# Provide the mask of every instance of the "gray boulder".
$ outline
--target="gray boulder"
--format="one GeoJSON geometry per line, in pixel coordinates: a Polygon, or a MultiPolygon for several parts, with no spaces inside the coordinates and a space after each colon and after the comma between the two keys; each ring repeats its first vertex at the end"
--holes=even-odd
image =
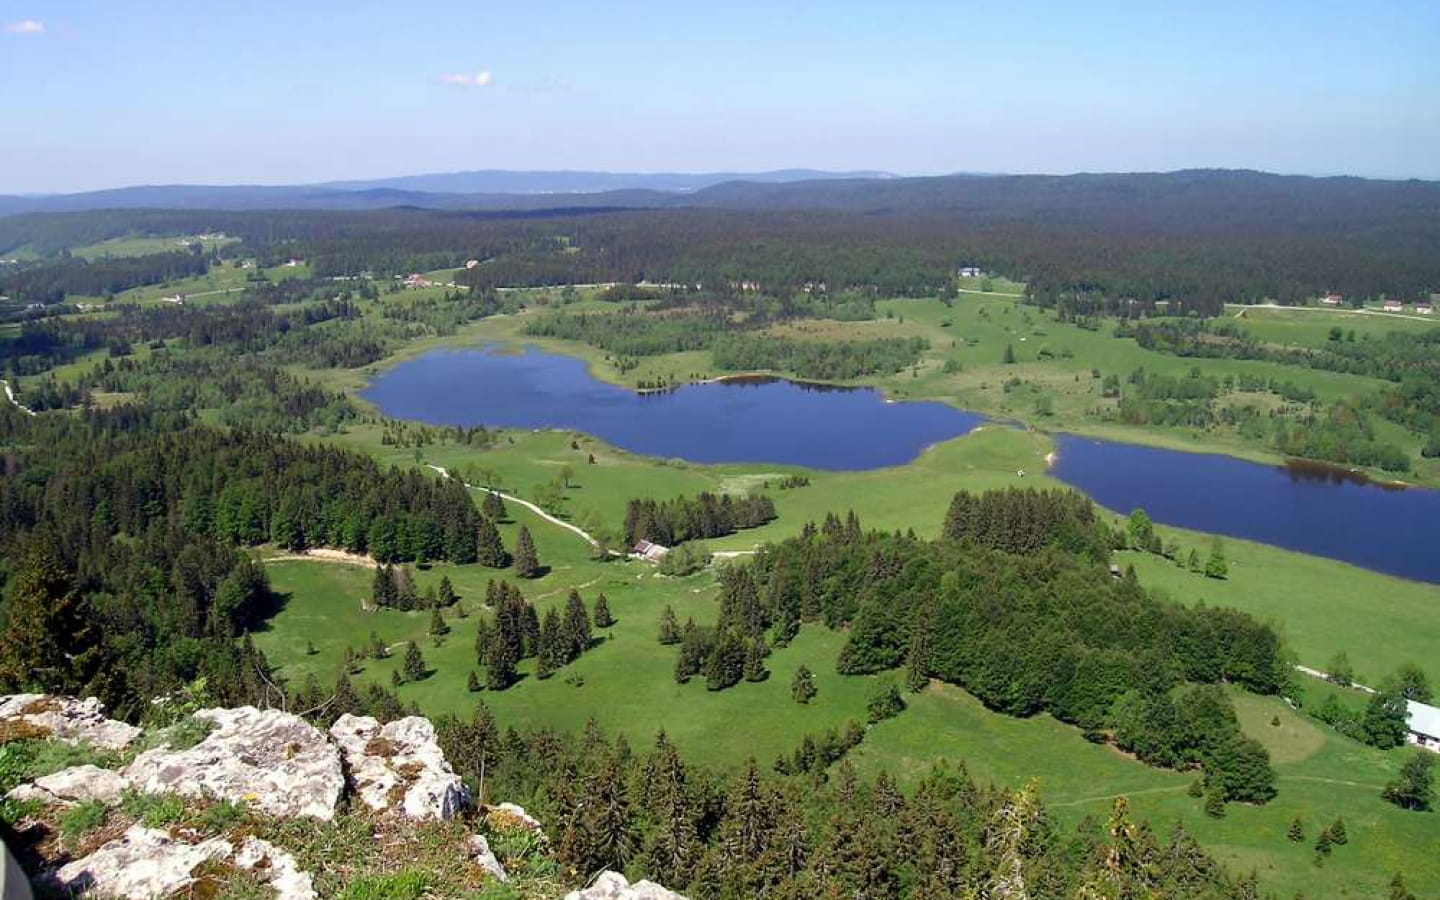
{"type": "Polygon", "coordinates": [[[330,738],[340,747],[352,781],[361,800],[370,808],[379,811],[401,810],[409,818],[449,820],[470,804],[470,799],[463,782],[450,766],[437,742],[433,726],[427,719],[412,716],[381,725],[374,717],[359,717],[347,714],[339,718],[330,728],[330,738]]]}
{"type": "Polygon", "coordinates": [[[318,900],[311,876],[299,870],[294,856],[255,836],[246,838],[238,849],[229,841],[218,837],[191,843],[162,831],[136,825],[85,858],[68,863],[51,874],[51,882],[62,891],[133,900],[144,900],[171,895],[199,884],[206,863],[216,863],[256,873],[261,881],[274,891],[276,900],[318,900]]]}
{"type": "Polygon", "coordinates": [[[164,746],[139,755],[124,772],[125,778],[140,791],[247,802],[263,813],[282,818],[305,816],[329,821],[334,815],[344,784],[339,750],[319,731],[296,715],[276,710],[259,710],[251,706],[234,709],[201,710],[194,717],[214,724],[214,729],[197,746],[177,751],[164,746]]]}
{"type": "Polygon", "coordinates": [[[105,717],[103,704],[96,698],[79,698],[40,694],[19,694],[0,697],[0,733],[15,737],[53,738],[73,744],[88,743],[102,750],[120,750],[132,743],[140,734],[139,728],[105,717]]]}
{"type": "Polygon", "coordinates": [[[38,800],[49,805],[60,804],[65,805],[97,800],[108,804],[116,800],[128,785],[127,780],[116,772],[87,764],[65,769],[39,778],[32,784],[21,785],[6,795],[15,800],[38,800]]]}
{"type": "Polygon", "coordinates": [[[600,874],[590,886],[582,890],[570,892],[564,900],[687,900],[683,896],[647,880],[643,880],[630,884],[623,874],[607,871],[600,874]]]}
{"type": "Polygon", "coordinates": [[[53,873],[52,879],[60,889],[76,893],[88,891],[100,896],[142,900],[168,896],[196,883],[195,870],[206,862],[229,857],[233,849],[227,841],[214,839],[192,844],[174,839],[164,832],[135,825],[126,831],[122,837],[108,842],[87,857],[68,863],[53,873]]]}
{"type": "Polygon", "coordinates": [[[508,875],[504,868],[489,845],[488,839],[482,835],[475,835],[470,838],[471,851],[474,858],[474,862],[492,876],[503,882],[508,881],[508,875]]]}

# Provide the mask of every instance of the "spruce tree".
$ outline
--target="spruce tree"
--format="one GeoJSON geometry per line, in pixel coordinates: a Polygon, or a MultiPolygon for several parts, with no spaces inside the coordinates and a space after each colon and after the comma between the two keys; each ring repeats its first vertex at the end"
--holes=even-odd
{"type": "Polygon", "coordinates": [[[817,692],[813,675],[806,665],[802,664],[796,671],[792,681],[791,690],[794,701],[801,704],[807,704],[816,696],[817,692]]]}
{"type": "Polygon", "coordinates": [[[568,643],[564,634],[559,612],[552,606],[547,611],[541,626],[537,659],[537,677],[546,677],[568,660],[568,643]]]}
{"type": "Polygon", "coordinates": [[[372,604],[377,608],[394,608],[397,604],[393,568],[388,564],[376,567],[372,581],[372,604]]]}
{"type": "Polygon", "coordinates": [[[1298,816],[1293,819],[1287,832],[1287,838],[1292,842],[1298,843],[1304,841],[1305,837],[1305,833],[1302,820],[1298,816]]]}
{"type": "Polygon", "coordinates": [[[508,520],[508,511],[502,498],[497,492],[488,491],[482,503],[481,510],[484,515],[493,522],[504,522],[508,520]]]}
{"type": "Polygon", "coordinates": [[[715,644],[705,664],[704,671],[707,690],[714,691],[726,689],[738,683],[744,675],[746,652],[746,642],[735,629],[725,628],[717,635],[715,644]]]}
{"type": "Polygon", "coordinates": [[[604,593],[600,593],[597,598],[594,605],[593,624],[598,628],[610,628],[614,626],[616,620],[613,617],[609,608],[608,600],[604,593]]]}
{"type": "Polygon", "coordinates": [[[1014,350],[1013,345],[1007,344],[1002,359],[1002,363],[1006,365],[1012,365],[1016,363],[1016,356],[1014,350]]]}
{"type": "Polygon", "coordinates": [[[1329,829],[1331,841],[1334,845],[1342,846],[1348,843],[1348,837],[1343,817],[1338,817],[1331,825],[1329,829]]]}
{"type": "Polygon", "coordinates": [[[459,598],[455,591],[452,583],[447,574],[441,578],[438,590],[438,602],[445,607],[450,607],[455,605],[459,598]]]}
{"type": "Polygon", "coordinates": [[[380,660],[388,657],[388,650],[386,645],[376,631],[372,630],[369,636],[367,651],[372,659],[380,660]]]}
{"type": "Polygon", "coordinates": [[[472,693],[481,691],[482,686],[476,673],[473,669],[468,672],[467,681],[467,690],[472,693]]]}
{"type": "Polygon", "coordinates": [[[668,604],[662,612],[659,631],[659,643],[663,645],[673,645],[680,642],[681,636],[679,628],[673,608],[668,604]]]}
{"type": "Polygon", "coordinates": [[[501,691],[511,686],[518,679],[515,667],[517,661],[512,646],[497,632],[491,639],[485,657],[486,685],[489,690],[501,691]]]}
{"type": "Polygon", "coordinates": [[[428,628],[428,634],[435,636],[440,636],[448,633],[450,629],[439,609],[435,608],[432,612],[428,628]]]}
{"type": "Polygon", "coordinates": [[[1206,795],[1204,805],[1204,812],[1209,816],[1213,818],[1223,818],[1225,814],[1225,800],[1223,792],[1218,787],[1210,790],[1206,795]]]}
{"type": "Polygon", "coordinates": [[[592,641],[590,619],[579,593],[572,589],[568,596],[563,625],[563,633],[567,646],[566,661],[573,661],[589,648],[592,641]]]}
{"type": "Polygon", "coordinates": [[[1401,873],[1397,872],[1392,879],[1389,886],[1389,892],[1388,896],[1389,900],[1417,900],[1416,895],[1407,888],[1401,873]]]}
{"type": "Polygon", "coordinates": [[[760,682],[765,680],[769,674],[765,666],[764,661],[766,648],[762,637],[757,637],[747,641],[743,672],[744,680],[751,682],[760,682]]]}
{"type": "Polygon", "coordinates": [[[530,533],[526,527],[522,525],[518,533],[513,563],[517,576],[524,578],[535,578],[541,574],[541,565],[530,533]]]}
{"type": "Polygon", "coordinates": [[[1318,856],[1327,856],[1331,854],[1333,841],[1330,830],[1327,828],[1322,830],[1315,844],[1314,848],[1318,856]]]}
{"type": "Polygon", "coordinates": [[[474,647],[477,664],[485,665],[485,657],[489,651],[489,647],[494,635],[494,630],[486,617],[482,616],[477,620],[475,643],[474,647]]]}
{"type": "Polygon", "coordinates": [[[422,680],[428,673],[422,654],[416,643],[412,641],[408,643],[403,663],[403,669],[405,680],[413,682],[422,680]]]}
{"type": "Polygon", "coordinates": [[[476,560],[480,565],[492,568],[504,568],[510,564],[510,558],[504,548],[499,532],[494,523],[490,518],[482,516],[477,527],[477,555],[476,560]]]}

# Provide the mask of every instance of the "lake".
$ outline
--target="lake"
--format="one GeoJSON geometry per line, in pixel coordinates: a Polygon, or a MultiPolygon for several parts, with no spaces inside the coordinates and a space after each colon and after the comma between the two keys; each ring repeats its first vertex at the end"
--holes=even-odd
{"type": "MultiPolygon", "coordinates": [[[[908,463],[932,444],[969,433],[983,418],[937,402],[887,402],[879,392],[866,388],[840,388],[768,378],[744,378],[642,394],[594,379],[579,359],[533,351],[505,352],[486,350],[439,350],[400,364],[376,377],[363,394],[387,415],[445,425],[564,429],[585,432],[633,453],[705,463],[737,462],[789,464],[827,470],[865,470],[908,463]]],[[[1094,440],[1061,434],[1052,474],[1120,513],[1143,507],[1157,522],[1262,542],[1414,579],[1440,583],[1440,554],[1433,549],[1440,520],[1440,492],[1420,489],[1396,490],[1358,481],[1328,467],[1263,465],[1232,458],[1094,440]]]]}
{"type": "Polygon", "coordinates": [[[737,462],[790,464],[829,470],[864,470],[908,463],[930,445],[968,433],[983,419],[938,402],[893,403],[869,388],[842,388],[769,378],[747,378],[682,386],[671,390],[640,393],[593,379],[582,360],[530,350],[520,353],[485,350],[436,351],[400,364],[378,376],[362,394],[387,415],[449,425],[579,430],[633,453],[705,463],[737,462]]]}
{"type": "Polygon", "coordinates": [[[1123,513],[1141,507],[1156,521],[1196,530],[1229,535],[1349,562],[1362,567],[1429,582],[1440,582],[1440,553],[1435,549],[1440,523],[1440,492],[1419,488],[1397,489],[1372,483],[1331,467],[1310,464],[1264,465],[1220,455],[1190,453],[1059,435],[1056,461],[1050,473],[1080,489],[1106,507],[1123,513]]]}

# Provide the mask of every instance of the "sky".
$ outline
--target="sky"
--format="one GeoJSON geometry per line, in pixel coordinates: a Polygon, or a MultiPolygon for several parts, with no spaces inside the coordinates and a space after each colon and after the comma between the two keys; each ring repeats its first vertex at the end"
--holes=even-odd
{"type": "Polygon", "coordinates": [[[284,184],[490,168],[705,172],[786,168],[879,169],[897,173],[1139,171],[1230,166],[1290,173],[1440,179],[1440,3],[1435,0],[1262,0],[1041,2],[1037,0],[675,2],[512,0],[318,0],[164,3],[141,0],[0,0],[0,193],[66,192],[134,184],[284,184]]]}

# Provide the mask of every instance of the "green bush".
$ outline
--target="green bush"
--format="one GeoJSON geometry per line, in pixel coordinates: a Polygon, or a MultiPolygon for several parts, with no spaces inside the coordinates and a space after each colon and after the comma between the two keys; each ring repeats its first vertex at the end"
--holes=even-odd
{"type": "Polygon", "coordinates": [[[431,885],[433,880],[429,873],[416,870],[405,870],[397,873],[385,875],[363,876],[352,881],[340,895],[341,900],[419,900],[431,885]]]}
{"type": "Polygon", "coordinates": [[[77,805],[66,811],[60,818],[58,824],[60,834],[68,841],[73,841],[104,824],[109,812],[108,808],[102,801],[92,800],[77,805]]]}

